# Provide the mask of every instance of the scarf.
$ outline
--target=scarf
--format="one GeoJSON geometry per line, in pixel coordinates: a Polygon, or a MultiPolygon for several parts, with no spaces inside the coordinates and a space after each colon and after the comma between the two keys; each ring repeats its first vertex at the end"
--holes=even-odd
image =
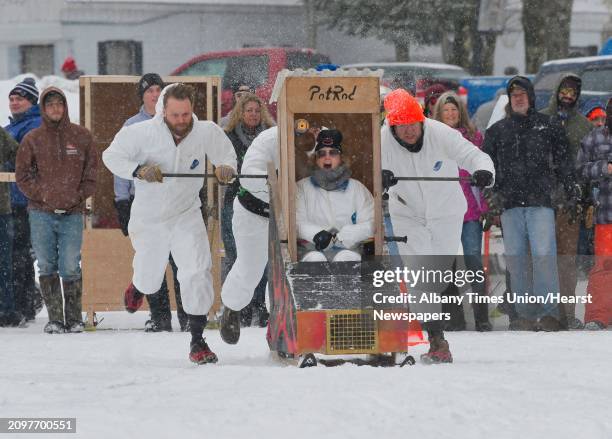
{"type": "Polygon", "coordinates": [[[351,175],[351,171],[345,164],[341,164],[337,169],[329,169],[317,168],[310,177],[312,183],[316,186],[328,191],[342,190],[346,190],[351,175]]]}
{"type": "Polygon", "coordinates": [[[242,121],[235,126],[235,131],[239,139],[245,147],[249,147],[257,135],[267,128],[263,123],[261,123],[253,129],[249,129],[244,127],[242,121]]]}

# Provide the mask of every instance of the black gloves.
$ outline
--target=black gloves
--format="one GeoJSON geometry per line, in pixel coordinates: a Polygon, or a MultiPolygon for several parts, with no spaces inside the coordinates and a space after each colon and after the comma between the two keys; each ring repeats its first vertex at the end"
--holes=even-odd
{"type": "Polygon", "coordinates": [[[493,183],[493,174],[486,170],[478,170],[473,173],[471,181],[471,186],[476,186],[481,189],[483,189],[493,183]]]}
{"type": "Polygon", "coordinates": [[[313,242],[315,245],[316,250],[321,251],[328,247],[334,235],[326,230],[322,230],[316,234],[313,238],[313,242]]]}
{"type": "Polygon", "coordinates": [[[129,200],[123,200],[115,201],[115,206],[117,210],[120,227],[124,236],[128,236],[128,225],[130,217],[130,212],[132,201],[131,199],[129,200]]]}
{"type": "Polygon", "coordinates": [[[566,190],[567,201],[564,205],[563,210],[569,216],[568,220],[568,224],[575,224],[579,220],[583,213],[583,202],[582,197],[583,195],[581,186],[578,184],[574,184],[567,187],[566,190]]]}
{"type": "Polygon", "coordinates": [[[387,190],[398,183],[398,181],[395,177],[392,171],[383,169],[382,172],[382,182],[383,190],[387,190]]]}

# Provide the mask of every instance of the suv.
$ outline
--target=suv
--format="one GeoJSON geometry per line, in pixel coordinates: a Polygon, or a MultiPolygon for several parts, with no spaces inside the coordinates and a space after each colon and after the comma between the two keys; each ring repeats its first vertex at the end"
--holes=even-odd
{"type": "Polygon", "coordinates": [[[368,68],[372,70],[380,69],[384,70],[382,85],[390,86],[392,81],[398,76],[405,74],[414,77],[416,84],[416,97],[422,105],[424,104],[425,90],[434,83],[441,83],[447,87],[457,92],[462,99],[467,102],[467,90],[459,84],[460,80],[470,75],[464,69],[456,65],[436,63],[404,62],[390,62],[382,63],[365,63],[342,65],[343,70],[352,68],[361,69],[368,68]]]}
{"type": "Polygon", "coordinates": [[[581,77],[583,82],[579,104],[579,108],[583,109],[583,103],[594,97],[602,101],[612,93],[612,84],[610,80],[610,75],[612,68],[612,55],[607,56],[583,57],[554,60],[546,62],[541,65],[534,81],[534,85],[536,96],[536,109],[539,110],[547,106],[554,86],[560,75],[568,73],[574,73],[581,77]]]}
{"type": "MultiPolygon", "coordinates": [[[[283,69],[311,68],[330,62],[329,57],[317,53],[311,49],[289,48],[249,48],[231,51],[211,52],[194,57],[173,71],[170,75],[195,76],[222,76],[222,82],[222,115],[226,115],[233,107],[232,85],[246,84],[252,87],[256,93],[264,102],[268,102],[278,73],[283,69]]],[[[276,113],[276,104],[268,106],[274,117],[276,113]]]]}

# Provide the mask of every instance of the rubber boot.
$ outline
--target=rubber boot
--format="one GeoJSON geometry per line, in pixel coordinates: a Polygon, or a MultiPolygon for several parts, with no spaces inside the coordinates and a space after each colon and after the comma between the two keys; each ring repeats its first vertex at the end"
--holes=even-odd
{"type": "Polygon", "coordinates": [[[66,331],[76,333],[82,332],[84,329],[84,324],[82,318],[82,278],[70,281],[63,281],[65,303],[66,325],[66,331]]]}
{"type": "Polygon", "coordinates": [[[145,332],[149,332],[172,331],[170,303],[169,301],[167,285],[165,279],[164,280],[160,289],[160,290],[153,294],[146,296],[150,310],[151,318],[145,325],[145,332]]]}
{"type": "Polygon", "coordinates": [[[50,333],[64,332],[60,329],[64,328],[63,301],[59,275],[57,274],[50,275],[40,276],[39,280],[41,288],[41,293],[48,312],[49,321],[45,327],[45,332],[50,333]]]}

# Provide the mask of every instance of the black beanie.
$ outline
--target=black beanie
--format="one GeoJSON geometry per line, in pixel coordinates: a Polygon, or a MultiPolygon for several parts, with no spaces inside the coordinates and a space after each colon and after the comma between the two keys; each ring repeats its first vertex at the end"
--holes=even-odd
{"type": "Polygon", "coordinates": [[[39,94],[34,78],[26,77],[23,81],[16,85],[9,93],[9,97],[12,95],[18,95],[30,101],[34,105],[38,104],[39,94]]]}
{"type": "Polygon", "coordinates": [[[140,98],[142,99],[144,94],[148,88],[154,85],[159,85],[163,90],[164,84],[162,78],[156,73],[147,73],[142,76],[138,82],[138,93],[140,98]]]}
{"type": "Polygon", "coordinates": [[[315,152],[323,148],[334,148],[342,152],[342,148],[341,143],[343,139],[341,132],[335,129],[329,129],[323,130],[318,134],[316,141],[315,152]]]}

